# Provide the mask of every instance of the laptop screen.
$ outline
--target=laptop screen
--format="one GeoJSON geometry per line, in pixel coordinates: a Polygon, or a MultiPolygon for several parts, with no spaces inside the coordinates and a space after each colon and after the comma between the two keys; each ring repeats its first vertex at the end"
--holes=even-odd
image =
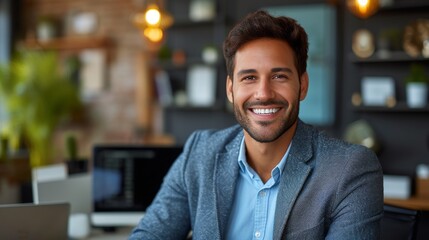
{"type": "Polygon", "coordinates": [[[140,216],[151,203],[158,191],[165,175],[173,163],[182,151],[182,147],[176,146],[160,147],[162,146],[120,146],[98,145],[93,148],[93,192],[92,196],[93,202],[93,224],[97,225],[129,225],[124,223],[114,222],[122,218],[118,215],[128,214],[129,217],[123,216],[131,225],[135,224],[136,219],[132,219],[131,214],[136,213],[140,216]],[[98,213],[104,214],[102,218],[97,217],[98,213]],[[112,222],[108,220],[108,216],[113,216],[112,222]]]}
{"type": "Polygon", "coordinates": [[[70,204],[63,202],[54,203],[34,204],[28,203],[18,204],[0,205],[0,239],[21,239],[44,240],[49,239],[68,240],[68,228],[70,208],[70,204]]]}

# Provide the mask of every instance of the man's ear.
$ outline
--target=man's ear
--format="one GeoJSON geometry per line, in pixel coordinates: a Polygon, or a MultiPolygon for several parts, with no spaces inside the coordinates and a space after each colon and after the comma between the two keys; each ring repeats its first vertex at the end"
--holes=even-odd
{"type": "Polygon", "coordinates": [[[226,86],[226,92],[228,99],[232,104],[233,102],[233,80],[228,76],[227,75],[226,86]]]}
{"type": "Polygon", "coordinates": [[[309,86],[309,77],[307,72],[305,72],[301,75],[300,82],[300,101],[304,100],[306,98],[309,86]]]}

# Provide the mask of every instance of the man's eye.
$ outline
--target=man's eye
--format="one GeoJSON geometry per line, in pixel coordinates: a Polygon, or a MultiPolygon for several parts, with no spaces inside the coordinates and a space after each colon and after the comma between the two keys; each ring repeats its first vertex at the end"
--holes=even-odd
{"type": "Polygon", "coordinates": [[[273,75],[272,78],[272,79],[280,81],[285,81],[289,79],[287,75],[281,74],[275,74],[277,75],[273,75]]]}
{"type": "Polygon", "coordinates": [[[287,79],[287,76],[285,76],[287,75],[277,74],[272,77],[275,79],[287,79]]]}
{"type": "Polygon", "coordinates": [[[243,80],[254,80],[257,78],[254,76],[247,76],[243,77],[243,80]]]}

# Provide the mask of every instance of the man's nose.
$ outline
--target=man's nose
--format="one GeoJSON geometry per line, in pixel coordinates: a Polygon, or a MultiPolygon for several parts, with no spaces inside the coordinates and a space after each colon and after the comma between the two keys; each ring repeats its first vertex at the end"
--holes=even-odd
{"type": "Polygon", "coordinates": [[[269,79],[265,78],[263,78],[258,82],[256,91],[255,92],[255,98],[259,100],[263,100],[270,99],[274,97],[274,93],[272,84],[269,79]]]}

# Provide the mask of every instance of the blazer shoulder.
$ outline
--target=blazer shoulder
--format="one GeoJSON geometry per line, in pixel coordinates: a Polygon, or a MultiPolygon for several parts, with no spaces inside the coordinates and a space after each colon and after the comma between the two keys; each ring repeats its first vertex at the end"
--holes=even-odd
{"type": "Polygon", "coordinates": [[[186,145],[192,144],[194,146],[199,146],[203,145],[205,146],[209,145],[214,147],[215,146],[223,147],[229,144],[234,141],[238,136],[242,135],[242,129],[239,125],[235,125],[228,128],[223,129],[219,130],[214,129],[198,130],[193,132],[185,144],[186,145]]]}

